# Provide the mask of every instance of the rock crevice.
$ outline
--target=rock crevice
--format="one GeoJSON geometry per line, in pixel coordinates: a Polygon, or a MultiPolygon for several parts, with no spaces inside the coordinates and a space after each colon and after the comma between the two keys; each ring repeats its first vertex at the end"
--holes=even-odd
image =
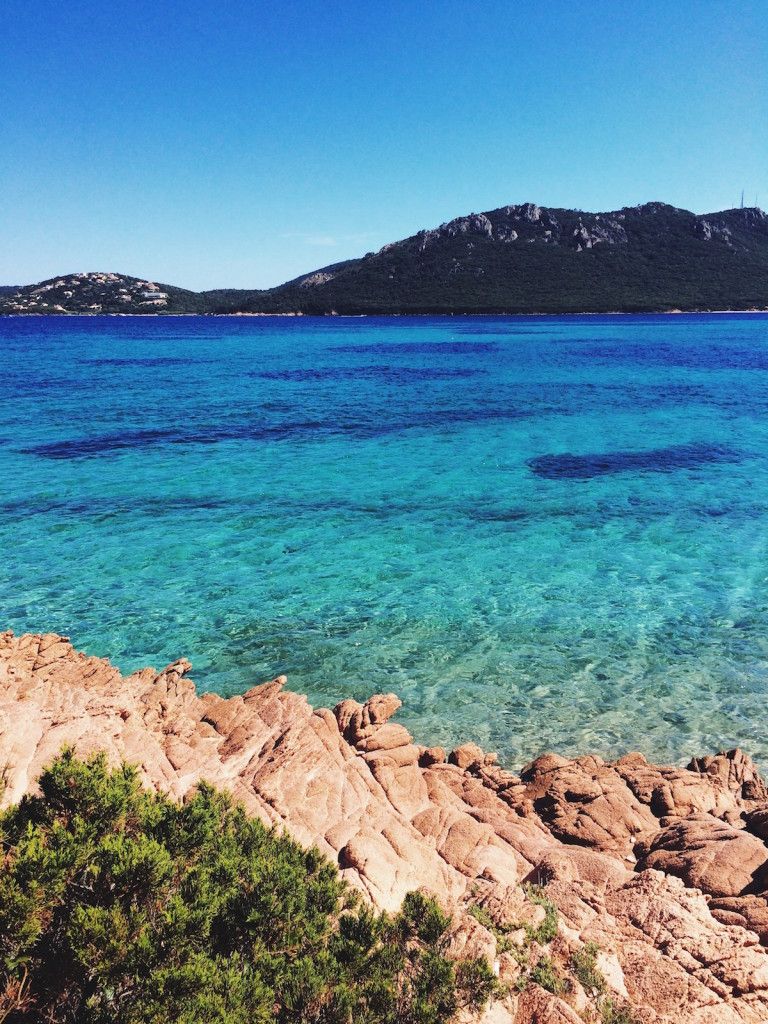
{"type": "MultiPolygon", "coordinates": [[[[610,763],[592,755],[573,759],[544,754],[514,776],[471,742],[451,752],[417,746],[406,729],[391,720],[401,704],[394,694],[376,695],[363,704],[346,699],[332,711],[312,709],[304,698],[285,689],[283,676],[231,699],[197,694],[183,658],[159,672],[147,668],[125,677],[106,661],[78,653],[66,638],[51,634],[18,636],[0,633],[0,756],[6,805],[33,788],[41,769],[68,743],[81,755],[104,749],[111,760],[136,763],[144,782],[182,800],[202,779],[229,791],[263,821],[287,828],[301,843],[315,845],[338,864],[342,874],[380,908],[395,909],[409,890],[421,888],[437,895],[457,916],[456,948],[488,950],[504,981],[513,981],[518,967],[489,920],[522,922],[542,911],[525,896],[525,883],[542,884],[558,915],[558,934],[548,940],[562,963],[586,943],[597,943],[608,988],[631,1004],[636,1019],[647,1024],[757,1024],[768,1019],[768,793],[752,761],[739,750],[694,759],[687,768],[651,765],[638,753],[610,763]]],[[[511,984],[510,994],[487,1011],[487,1022],[578,1021],[578,984],[568,998],[531,985],[519,994],[511,984]]]]}

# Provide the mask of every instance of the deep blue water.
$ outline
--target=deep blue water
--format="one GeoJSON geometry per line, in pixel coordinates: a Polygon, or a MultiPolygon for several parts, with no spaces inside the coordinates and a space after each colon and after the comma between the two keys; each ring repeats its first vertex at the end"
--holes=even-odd
{"type": "Polygon", "coordinates": [[[88,652],[108,656],[125,671],[189,655],[199,688],[234,694],[281,671],[316,704],[394,689],[406,703],[400,718],[423,743],[476,740],[514,766],[545,750],[613,755],[633,748],[667,761],[738,743],[768,762],[768,315],[482,318],[0,318],[0,625],[19,631],[60,631],[88,652]]]}

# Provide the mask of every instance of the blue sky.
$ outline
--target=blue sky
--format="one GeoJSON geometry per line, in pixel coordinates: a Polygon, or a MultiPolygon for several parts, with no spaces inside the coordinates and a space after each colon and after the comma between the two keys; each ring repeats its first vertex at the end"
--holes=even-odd
{"type": "Polygon", "coordinates": [[[747,202],[768,206],[768,0],[475,0],[272,0],[182,0],[113,4],[88,0],[4,0],[0,8],[0,283],[24,283],[75,270],[114,270],[189,287],[265,287],[331,262],[354,256],[464,213],[520,202],[601,210],[658,199],[701,212],[736,205],[743,187],[747,202]]]}

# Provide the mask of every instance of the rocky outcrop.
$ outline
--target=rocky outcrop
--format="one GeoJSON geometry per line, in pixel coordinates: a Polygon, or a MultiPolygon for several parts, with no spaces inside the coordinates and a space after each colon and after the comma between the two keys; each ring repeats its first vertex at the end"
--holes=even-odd
{"type": "Polygon", "coordinates": [[[308,275],[298,280],[298,285],[303,288],[311,288],[311,287],[324,284],[336,277],[334,273],[327,271],[320,271],[308,275]]]}
{"type": "Polygon", "coordinates": [[[105,311],[128,312],[164,312],[168,306],[170,296],[162,287],[153,282],[113,273],[92,272],[66,275],[41,282],[37,285],[19,289],[6,297],[2,311],[12,313],[54,313],[79,312],[96,314],[105,311]]]}
{"type": "Polygon", "coordinates": [[[454,952],[480,951],[492,959],[507,993],[486,1010],[485,1024],[560,1024],[595,1019],[599,1000],[629,1005],[634,1019],[645,1024],[754,1024],[768,1020],[768,798],[753,763],[738,750],[695,760],[686,768],[653,766],[636,753],[609,764],[597,757],[542,756],[515,776],[472,743],[451,752],[418,746],[392,717],[401,704],[395,695],[376,695],[364,704],[346,700],[333,711],[312,709],[303,697],[285,690],[283,676],[230,699],[196,693],[186,661],[124,677],[106,661],[77,653],[64,637],[0,635],[0,760],[6,804],[32,789],[42,767],[67,743],[83,754],[104,749],[111,759],[135,762],[145,782],[181,799],[203,779],[229,791],[263,821],[286,827],[301,843],[315,844],[338,864],[345,877],[379,907],[396,908],[407,891],[420,887],[435,894],[455,912],[454,952]],[[602,995],[574,967],[574,955],[595,947],[602,995]]]}
{"type": "MultiPolygon", "coordinates": [[[[473,213],[447,222],[434,229],[420,231],[414,238],[395,244],[410,245],[421,254],[442,240],[466,237],[483,238],[500,243],[525,242],[541,242],[564,246],[578,252],[601,243],[608,245],[627,244],[628,236],[623,222],[625,215],[621,212],[606,214],[579,214],[574,217],[572,211],[544,209],[533,203],[510,205],[485,213],[473,213]]],[[[391,244],[380,251],[385,252],[393,248],[391,244]]]]}

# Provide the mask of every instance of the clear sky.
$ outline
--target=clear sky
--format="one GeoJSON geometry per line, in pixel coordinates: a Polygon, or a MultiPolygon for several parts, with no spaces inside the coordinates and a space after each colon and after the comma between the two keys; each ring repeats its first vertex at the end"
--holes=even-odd
{"type": "Polygon", "coordinates": [[[87,0],[1,0],[0,22],[0,283],[25,283],[76,270],[112,270],[190,287],[265,287],[326,264],[354,256],[461,214],[520,202],[603,210],[657,199],[700,212],[737,205],[743,187],[746,203],[768,206],[768,0],[254,0],[140,0],[129,4],[87,0]]]}

